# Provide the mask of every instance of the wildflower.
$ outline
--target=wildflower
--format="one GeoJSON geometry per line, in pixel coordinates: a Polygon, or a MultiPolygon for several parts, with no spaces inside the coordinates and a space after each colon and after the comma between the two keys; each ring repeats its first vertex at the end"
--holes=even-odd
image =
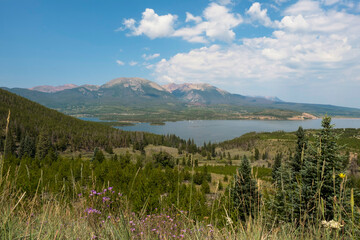
{"type": "Polygon", "coordinates": [[[89,214],[96,213],[97,214],[101,214],[101,212],[100,211],[96,209],[89,208],[84,211],[87,212],[89,214]]]}
{"type": "Polygon", "coordinates": [[[345,179],[346,174],[342,173],[341,174],[340,172],[339,177],[343,179],[344,177],[345,179]]]}
{"type": "Polygon", "coordinates": [[[110,192],[113,188],[114,187],[108,187],[108,189],[110,192]]]}

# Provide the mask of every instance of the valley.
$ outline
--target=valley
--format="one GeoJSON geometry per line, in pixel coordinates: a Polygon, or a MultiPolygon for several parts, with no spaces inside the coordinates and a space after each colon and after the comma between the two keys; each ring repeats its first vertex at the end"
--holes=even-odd
{"type": "Polygon", "coordinates": [[[161,86],[151,81],[140,78],[118,78],[100,86],[94,85],[86,85],[80,86],[72,85],[60,86],[56,88],[47,86],[28,89],[15,88],[7,90],[51,108],[72,116],[83,117],[95,117],[116,122],[157,122],[191,120],[218,120],[225,119],[230,120],[249,119],[260,120],[313,119],[328,114],[334,117],[351,117],[356,118],[360,117],[360,109],[327,105],[295,103],[285,102],[277,98],[253,97],[230,93],[208,84],[173,84],[161,86]]]}

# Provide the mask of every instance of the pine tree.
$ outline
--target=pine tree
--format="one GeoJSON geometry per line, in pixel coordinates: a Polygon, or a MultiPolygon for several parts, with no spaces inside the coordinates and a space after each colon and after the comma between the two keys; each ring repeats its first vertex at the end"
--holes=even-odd
{"type": "Polygon", "coordinates": [[[276,191],[273,198],[269,208],[273,211],[274,215],[272,216],[278,221],[284,221],[289,222],[293,221],[298,218],[294,215],[294,211],[298,208],[294,201],[294,196],[297,194],[294,192],[293,185],[291,179],[291,170],[287,164],[281,164],[279,168],[277,169],[276,173],[277,175],[274,180],[275,182],[276,191]]]}
{"type": "Polygon", "coordinates": [[[34,138],[28,137],[30,136],[26,134],[24,138],[23,137],[20,143],[19,150],[19,158],[21,158],[26,155],[30,157],[35,157],[35,143],[33,139],[34,138]]]}
{"type": "Polygon", "coordinates": [[[282,164],[282,155],[281,153],[277,153],[275,157],[275,158],[272,170],[272,175],[273,181],[276,181],[279,175],[278,172],[282,164]]]}
{"type": "Polygon", "coordinates": [[[336,142],[337,137],[333,131],[333,125],[331,125],[331,117],[325,116],[322,121],[322,131],[317,135],[315,145],[308,148],[302,170],[300,171],[302,180],[302,190],[304,198],[304,202],[309,215],[313,217],[323,215],[327,221],[334,217],[334,199],[339,199],[340,185],[342,180],[339,176],[339,174],[344,172],[343,164],[343,160],[339,153],[339,147],[336,142]],[[324,205],[323,209],[324,213],[317,212],[320,208],[320,203],[324,205]]]}
{"type": "Polygon", "coordinates": [[[14,155],[16,151],[16,147],[13,134],[12,133],[11,129],[9,129],[9,131],[7,133],[4,149],[4,158],[8,157],[9,156],[14,155]]]}
{"type": "Polygon", "coordinates": [[[49,138],[47,133],[43,131],[41,131],[39,135],[36,147],[36,158],[39,160],[43,159],[47,154],[50,147],[51,146],[49,138]]]}
{"type": "Polygon", "coordinates": [[[302,127],[300,126],[297,131],[296,134],[297,138],[297,142],[294,156],[295,157],[291,158],[291,164],[292,172],[294,176],[294,180],[298,176],[303,165],[303,155],[307,148],[307,141],[305,138],[305,133],[302,127]]]}
{"type": "Polygon", "coordinates": [[[243,159],[240,166],[237,170],[237,174],[235,174],[234,179],[234,184],[231,190],[231,196],[233,201],[233,205],[235,209],[237,215],[241,220],[245,220],[250,215],[253,217],[256,209],[258,197],[258,191],[256,181],[252,176],[250,163],[246,156],[244,155],[243,159]]]}

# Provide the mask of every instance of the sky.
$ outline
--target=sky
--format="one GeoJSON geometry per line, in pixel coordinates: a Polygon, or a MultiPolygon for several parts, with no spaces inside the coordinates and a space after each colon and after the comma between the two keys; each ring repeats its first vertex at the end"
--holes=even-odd
{"type": "Polygon", "coordinates": [[[161,84],[176,83],[208,83],[230,92],[251,96],[276,96],[285,101],[295,102],[328,104],[360,108],[360,1],[356,0],[270,0],[264,1],[242,0],[130,0],[63,0],[59,1],[43,0],[0,0],[0,86],[28,88],[40,85],[87,84],[101,85],[117,77],[142,77],[161,84]]]}

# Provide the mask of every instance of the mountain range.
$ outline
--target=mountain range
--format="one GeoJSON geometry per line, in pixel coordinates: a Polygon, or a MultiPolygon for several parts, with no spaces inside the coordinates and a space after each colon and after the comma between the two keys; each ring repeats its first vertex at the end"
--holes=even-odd
{"type": "Polygon", "coordinates": [[[351,117],[360,117],[360,109],[318,104],[291,103],[283,101],[275,97],[255,97],[233,94],[206,83],[198,83],[170,84],[161,86],[154,82],[140,78],[118,78],[101,85],[85,85],[79,86],[71,84],[56,87],[48,86],[40,86],[29,89],[21,88],[4,89],[46,106],[60,111],[70,115],[81,116],[92,116],[119,121],[169,121],[199,119],[296,119],[313,118],[328,114],[332,116],[351,117]]]}

